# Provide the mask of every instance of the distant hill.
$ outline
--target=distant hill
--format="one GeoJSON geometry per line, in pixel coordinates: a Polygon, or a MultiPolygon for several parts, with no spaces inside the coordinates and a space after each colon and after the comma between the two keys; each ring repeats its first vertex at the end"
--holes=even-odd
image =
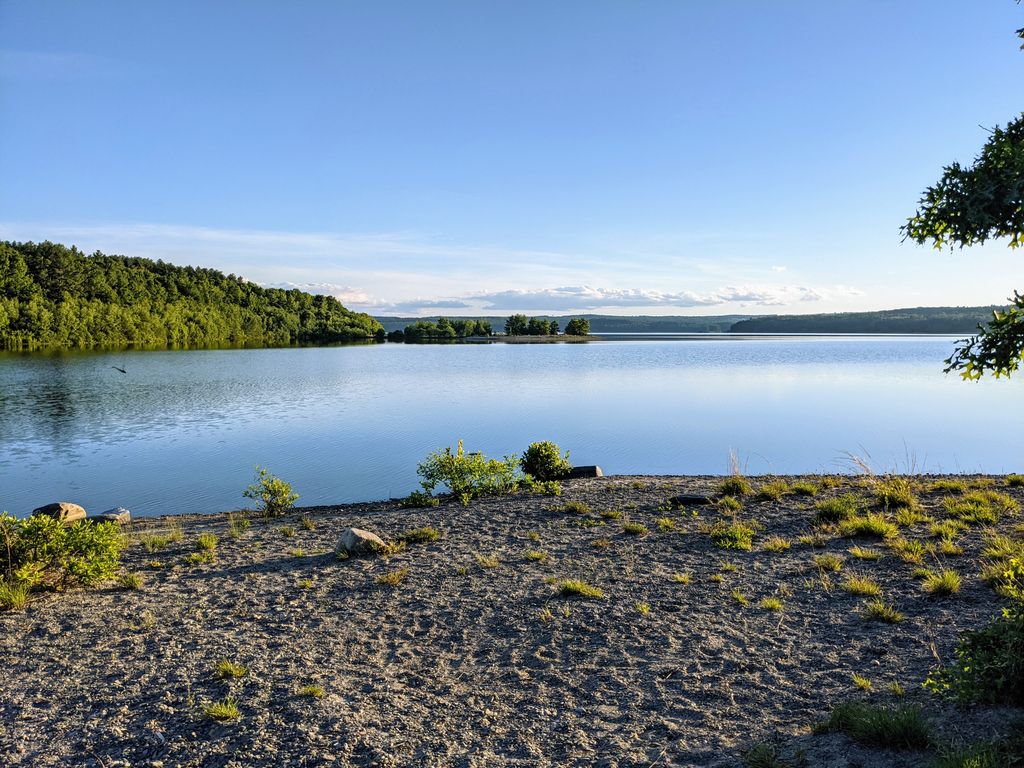
{"type": "Polygon", "coordinates": [[[205,268],[181,267],[159,261],[97,253],[87,256],[75,248],[52,243],[0,242],[0,348],[13,349],[135,346],[161,346],[286,345],[300,343],[319,344],[350,340],[383,338],[384,330],[371,316],[346,310],[335,298],[295,290],[265,289],[240,277],[205,268]]]}
{"type": "Polygon", "coordinates": [[[927,334],[970,334],[976,331],[978,325],[990,319],[994,310],[1006,308],[999,306],[978,307],[924,307],[862,312],[798,315],[779,315],[756,317],[738,321],[729,329],[733,333],[842,333],[927,334]]]}
{"type": "MultiPolygon", "coordinates": [[[[589,320],[591,333],[682,333],[727,332],[736,321],[747,318],[751,315],[731,315],[700,317],[696,316],[621,316],[590,314],[567,314],[563,315],[530,315],[549,322],[555,319],[563,329],[570,318],[581,317],[589,320]]],[[[396,317],[380,316],[376,318],[387,332],[403,329],[419,320],[437,321],[442,315],[427,317],[396,317]]],[[[467,316],[459,315],[460,319],[489,322],[496,332],[503,329],[507,315],[467,316]]]]}

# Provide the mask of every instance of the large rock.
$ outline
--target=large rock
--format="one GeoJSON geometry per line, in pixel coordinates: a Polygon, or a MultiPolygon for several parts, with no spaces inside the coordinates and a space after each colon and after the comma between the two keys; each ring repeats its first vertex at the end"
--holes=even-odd
{"type": "Polygon", "coordinates": [[[131,522],[131,514],[128,509],[121,507],[110,509],[98,514],[88,516],[88,520],[96,522],[115,522],[122,525],[127,524],[131,522]]]}
{"type": "Polygon", "coordinates": [[[566,476],[566,479],[595,478],[603,477],[603,472],[599,466],[593,465],[589,466],[574,466],[566,476]]]}
{"type": "Polygon", "coordinates": [[[678,508],[690,506],[703,505],[713,503],[714,499],[706,495],[700,494],[681,494],[676,496],[670,497],[669,502],[673,508],[678,508]]]}
{"type": "Polygon", "coordinates": [[[80,505],[69,502],[57,502],[42,506],[33,510],[32,516],[45,516],[53,518],[67,524],[86,519],[86,510],[80,505]]]}
{"type": "Polygon", "coordinates": [[[354,556],[379,553],[387,547],[386,543],[378,536],[371,532],[351,527],[343,530],[336,547],[336,554],[342,556],[354,556]]]}

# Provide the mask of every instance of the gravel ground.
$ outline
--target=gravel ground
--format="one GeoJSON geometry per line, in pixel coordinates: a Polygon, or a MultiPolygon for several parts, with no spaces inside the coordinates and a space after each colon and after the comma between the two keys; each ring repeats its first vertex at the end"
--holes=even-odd
{"type": "MultiPolygon", "coordinates": [[[[466,766],[734,766],[757,741],[777,741],[784,756],[804,751],[808,766],[927,766],[933,755],[859,748],[840,734],[808,735],[836,703],[853,698],[893,704],[892,682],[906,688],[905,701],[922,703],[944,738],[964,742],[1004,734],[1020,713],[995,710],[958,711],[938,703],[919,686],[937,659],[948,660],[959,632],[981,626],[1000,609],[1001,601],[978,577],[984,532],[973,528],[958,537],[965,553],[958,557],[927,556],[926,566],[955,568],[965,579],[959,595],[928,597],[906,564],[879,542],[828,535],[820,549],[795,540],[811,530],[815,498],[785,496],[779,501],[747,501],[739,516],[761,524],[751,552],[723,550],[714,545],[706,527],[723,516],[714,506],[664,512],[671,495],[713,492],[720,477],[612,477],[567,482],[560,498],[524,494],[412,511],[388,502],[302,509],[276,519],[249,515],[249,530],[232,538],[226,514],[180,517],[183,539],[150,553],[139,539],[167,527],[167,519],[141,521],[130,527],[124,567],[143,576],[141,589],[105,588],[41,595],[22,613],[0,613],[0,647],[6,672],[0,685],[0,764],[10,766],[466,766]],[[332,549],[346,526],[366,528],[389,540],[419,526],[434,526],[443,537],[385,557],[337,560],[332,549]],[[860,613],[865,600],[838,588],[848,574],[871,575],[906,618],[898,625],[866,621],[860,613]],[[561,598],[555,579],[580,579],[604,591],[600,599],[561,598]],[[240,718],[223,724],[208,717],[203,707],[227,697],[237,700],[240,718]],[[189,563],[200,533],[219,536],[212,563],[189,563]],[[824,552],[843,558],[839,573],[821,573],[811,560],[824,552]],[[225,659],[247,668],[241,678],[217,679],[214,668],[225,659]],[[877,562],[855,560],[846,550],[857,543],[885,553],[877,562]],[[787,552],[769,554],[760,547],[770,535],[793,540],[787,552]],[[586,502],[591,515],[561,510],[566,501],[586,502]],[[623,520],[645,524],[648,534],[628,535],[623,520]],[[407,571],[397,587],[378,582],[386,574],[407,571]],[[854,672],[872,681],[871,693],[853,686],[854,672]],[[777,613],[759,605],[770,596],[784,603],[777,613]],[[663,516],[672,520],[676,530],[658,530],[663,516]],[[320,686],[323,696],[314,698],[303,686],[320,686]]],[[[847,478],[817,498],[864,490],[865,479],[847,478]]],[[[940,518],[942,492],[921,494],[925,510],[940,518]]],[[[902,536],[930,541],[927,524],[903,529],[902,536]]],[[[1022,535],[1019,515],[1000,522],[1000,532],[1022,535]]],[[[1024,488],[1000,489],[1024,504],[1024,488]]]]}

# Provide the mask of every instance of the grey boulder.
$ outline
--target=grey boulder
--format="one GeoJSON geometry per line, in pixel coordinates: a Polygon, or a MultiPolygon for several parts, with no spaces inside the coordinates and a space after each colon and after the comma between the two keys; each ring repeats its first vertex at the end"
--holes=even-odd
{"type": "Polygon", "coordinates": [[[86,519],[86,510],[81,506],[77,504],[69,502],[57,502],[42,506],[33,510],[32,516],[44,516],[52,518],[67,524],[86,519]]]}
{"type": "Polygon", "coordinates": [[[95,515],[91,515],[87,519],[91,521],[100,522],[114,522],[120,524],[127,524],[131,522],[131,514],[128,509],[121,507],[116,507],[95,515]]]}
{"type": "Polygon", "coordinates": [[[344,530],[340,536],[336,548],[336,554],[343,556],[354,556],[378,553],[387,547],[384,541],[374,533],[360,529],[351,527],[344,530]]]}

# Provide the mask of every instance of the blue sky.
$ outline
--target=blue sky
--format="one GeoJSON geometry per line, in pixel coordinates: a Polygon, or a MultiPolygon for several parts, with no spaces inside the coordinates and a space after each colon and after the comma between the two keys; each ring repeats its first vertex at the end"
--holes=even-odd
{"type": "Polygon", "coordinates": [[[899,228],[946,163],[971,161],[991,128],[1024,110],[1024,56],[1012,31],[1024,25],[1024,9],[1010,0],[701,2],[609,0],[485,2],[70,2],[0,0],[0,239],[61,241],[81,248],[214,267],[269,285],[291,285],[332,293],[354,308],[379,313],[601,312],[667,314],[814,312],[946,304],[995,304],[1024,284],[1024,256],[1000,244],[950,253],[900,242],[899,228]]]}

